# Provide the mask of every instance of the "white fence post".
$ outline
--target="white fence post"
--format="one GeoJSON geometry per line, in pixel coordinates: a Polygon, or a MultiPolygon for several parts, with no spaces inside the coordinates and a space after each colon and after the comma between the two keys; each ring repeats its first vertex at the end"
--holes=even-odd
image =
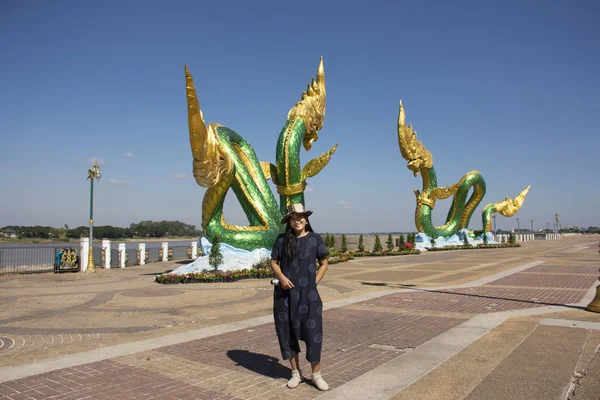
{"type": "Polygon", "coordinates": [[[140,261],[140,265],[145,265],[145,253],[146,247],[145,243],[139,243],[138,245],[138,249],[140,261]]]}
{"type": "Polygon", "coordinates": [[[124,243],[119,243],[118,248],[118,253],[120,258],[119,262],[119,266],[120,268],[124,268],[126,264],[126,244],[124,243]]]}
{"type": "Polygon", "coordinates": [[[80,243],[80,271],[85,272],[87,268],[88,263],[89,251],[89,238],[85,237],[82,237],[80,243]]]}
{"type": "Polygon", "coordinates": [[[162,260],[163,262],[168,261],[168,242],[163,242],[161,243],[163,252],[162,256],[162,260]]]}
{"type": "Polygon", "coordinates": [[[110,269],[111,265],[111,241],[106,239],[105,239],[103,240],[102,241],[102,251],[104,255],[104,266],[102,266],[106,269],[110,269]]]}
{"type": "Polygon", "coordinates": [[[191,242],[192,252],[192,259],[196,259],[198,256],[198,248],[197,241],[193,241],[191,242]]]}

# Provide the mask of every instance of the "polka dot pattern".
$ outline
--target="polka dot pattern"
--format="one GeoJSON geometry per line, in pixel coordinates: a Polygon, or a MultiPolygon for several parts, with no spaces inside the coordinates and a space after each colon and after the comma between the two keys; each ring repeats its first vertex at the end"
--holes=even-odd
{"type": "Polygon", "coordinates": [[[323,336],[323,324],[322,320],[323,306],[316,284],[317,260],[321,260],[328,255],[328,250],[320,235],[310,232],[309,234],[297,240],[297,249],[295,258],[289,261],[285,254],[282,235],[277,239],[271,254],[277,259],[278,256],[282,273],[292,281],[294,288],[289,290],[284,289],[279,286],[274,288],[274,316],[276,331],[282,357],[285,361],[300,353],[299,340],[306,343],[306,359],[310,362],[319,362],[321,358],[323,336]]]}

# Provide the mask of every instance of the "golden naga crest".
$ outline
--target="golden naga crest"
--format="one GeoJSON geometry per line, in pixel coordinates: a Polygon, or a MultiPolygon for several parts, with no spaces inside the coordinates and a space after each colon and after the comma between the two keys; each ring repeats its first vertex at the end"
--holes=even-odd
{"type": "Polygon", "coordinates": [[[318,131],[322,128],[324,120],[326,105],[325,72],[324,73],[323,57],[321,57],[317,72],[316,81],[314,77],[308,86],[307,91],[302,93],[302,99],[292,107],[287,116],[288,120],[294,117],[302,118],[304,122],[306,130],[303,140],[303,146],[307,151],[311,149],[312,143],[318,139],[318,131]]]}
{"type": "Polygon", "coordinates": [[[195,180],[200,186],[207,187],[212,187],[220,180],[232,175],[234,167],[232,161],[226,153],[221,150],[219,139],[215,131],[218,124],[211,124],[207,127],[203,118],[193,80],[193,78],[185,65],[186,87],[188,111],[189,135],[193,158],[193,172],[195,180]]]}
{"type": "Polygon", "coordinates": [[[433,165],[432,155],[417,138],[416,130],[413,133],[412,125],[406,126],[405,121],[405,113],[401,100],[399,104],[398,125],[398,141],[401,153],[404,159],[408,160],[407,167],[413,171],[415,177],[419,174],[420,169],[427,168],[431,168],[433,165]]]}

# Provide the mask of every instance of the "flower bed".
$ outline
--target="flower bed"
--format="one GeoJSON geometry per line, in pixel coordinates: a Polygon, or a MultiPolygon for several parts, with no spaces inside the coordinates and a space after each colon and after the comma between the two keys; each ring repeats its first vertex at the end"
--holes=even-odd
{"type": "Polygon", "coordinates": [[[347,253],[333,252],[329,255],[328,260],[328,265],[335,264],[342,262],[346,262],[350,260],[354,259],[354,255],[351,253],[347,253]]]}
{"type": "Polygon", "coordinates": [[[243,279],[258,278],[273,278],[274,276],[270,268],[257,268],[255,269],[247,269],[236,271],[205,271],[194,273],[178,275],[174,274],[169,274],[157,275],[155,278],[155,282],[165,284],[194,283],[206,283],[229,282],[235,282],[243,279]]]}
{"type": "MultiPolygon", "coordinates": [[[[205,271],[180,275],[174,274],[168,274],[156,275],[155,282],[163,284],[203,283],[234,282],[245,279],[258,278],[275,278],[275,277],[269,265],[269,260],[265,260],[257,264],[252,268],[235,271],[205,271]]],[[[336,251],[332,251],[329,255],[328,260],[329,265],[336,264],[354,259],[355,257],[368,256],[386,256],[416,254],[420,254],[420,250],[404,250],[402,251],[362,252],[354,252],[344,253],[336,251]]]]}
{"type": "Polygon", "coordinates": [[[409,255],[420,254],[421,252],[420,250],[416,249],[409,249],[411,250],[391,251],[371,252],[367,251],[363,252],[354,252],[352,253],[354,257],[378,256],[388,256],[409,255]]]}

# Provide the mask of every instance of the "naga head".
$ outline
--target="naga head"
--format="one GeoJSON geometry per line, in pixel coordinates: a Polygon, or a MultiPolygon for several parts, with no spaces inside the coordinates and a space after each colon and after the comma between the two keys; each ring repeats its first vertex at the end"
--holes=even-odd
{"type": "Polygon", "coordinates": [[[494,208],[494,211],[506,217],[512,216],[521,209],[524,202],[526,196],[531,186],[529,185],[513,199],[507,196],[503,201],[493,204],[494,208]]]}
{"type": "Polygon", "coordinates": [[[323,57],[321,57],[317,72],[316,80],[312,77],[312,81],[308,86],[307,91],[303,92],[301,101],[295,104],[293,108],[289,111],[287,118],[289,119],[295,116],[301,118],[304,122],[306,130],[303,140],[303,144],[306,150],[310,150],[312,143],[318,139],[318,131],[322,128],[324,120],[326,105],[326,100],[325,77],[323,62],[323,57]]]}
{"type": "Polygon", "coordinates": [[[401,153],[404,159],[408,160],[407,167],[414,172],[414,176],[418,175],[421,169],[426,168],[431,168],[433,164],[431,153],[429,152],[417,138],[416,131],[413,133],[412,125],[406,126],[405,123],[405,113],[401,100],[399,105],[398,126],[398,141],[401,153]]]}

